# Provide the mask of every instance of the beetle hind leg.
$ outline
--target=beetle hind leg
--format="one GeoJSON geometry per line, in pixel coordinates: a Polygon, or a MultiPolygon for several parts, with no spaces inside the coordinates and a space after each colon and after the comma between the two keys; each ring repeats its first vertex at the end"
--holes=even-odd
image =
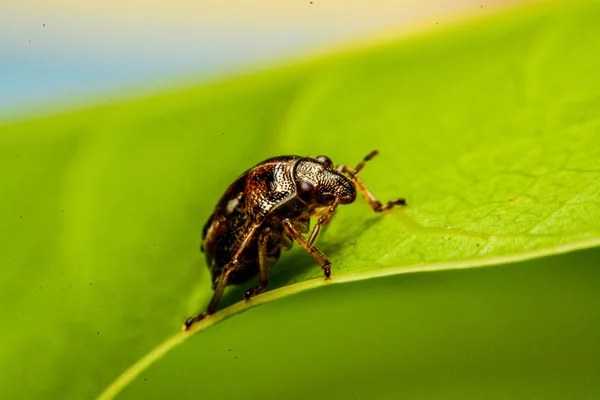
{"type": "Polygon", "coordinates": [[[204,319],[214,313],[226,287],[229,282],[230,275],[235,271],[239,269],[240,265],[238,259],[243,251],[251,240],[259,225],[252,225],[245,235],[235,245],[234,250],[234,254],[231,260],[223,269],[223,270],[217,279],[213,295],[206,311],[188,319],[183,326],[183,331],[188,331],[194,323],[204,319]]]}
{"type": "Polygon", "coordinates": [[[216,284],[213,295],[209,304],[206,311],[199,314],[186,320],[183,326],[183,330],[186,331],[195,323],[204,319],[209,316],[215,312],[218,305],[220,299],[228,283],[229,276],[235,269],[231,267],[225,269],[217,279],[216,284]]]}
{"type": "Polygon", "coordinates": [[[259,249],[258,248],[259,256],[259,285],[255,287],[250,288],[246,291],[245,296],[246,302],[249,302],[251,298],[259,294],[265,290],[268,284],[268,269],[269,265],[267,248],[269,240],[271,237],[271,229],[267,227],[260,234],[258,243],[259,249]]]}

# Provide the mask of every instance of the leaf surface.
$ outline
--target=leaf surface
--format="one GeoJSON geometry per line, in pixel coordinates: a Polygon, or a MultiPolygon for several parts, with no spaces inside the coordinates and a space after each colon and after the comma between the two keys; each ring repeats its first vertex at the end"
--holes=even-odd
{"type": "MultiPolygon", "coordinates": [[[[240,172],[266,158],[284,154],[328,155],[337,163],[354,164],[375,147],[381,152],[360,175],[381,201],[404,196],[410,206],[375,216],[362,200],[341,209],[316,243],[334,262],[334,283],[405,272],[489,265],[599,245],[600,241],[600,90],[599,5],[594,2],[570,2],[529,7],[409,39],[396,41],[203,86],[0,127],[1,206],[2,240],[0,293],[5,323],[0,329],[2,386],[8,398],[78,398],[99,395],[121,373],[178,330],[184,319],[204,307],[211,294],[208,273],[198,250],[202,226],[221,194],[240,172]]],[[[271,292],[256,298],[254,305],[322,284],[322,272],[308,256],[296,249],[284,255],[272,272],[271,292]]],[[[240,300],[245,287],[233,288],[223,301],[224,306],[240,300]]],[[[238,304],[218,318],[239,312],[252,305],[238,304]]]]}

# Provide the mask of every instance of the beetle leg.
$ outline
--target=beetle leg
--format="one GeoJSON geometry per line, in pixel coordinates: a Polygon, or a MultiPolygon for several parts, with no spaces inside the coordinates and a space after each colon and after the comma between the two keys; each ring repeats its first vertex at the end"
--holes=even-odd
{"type": "Polygon", "coordinates": [[[307,244],[310,247],[312,247],[317,238],[322,225],[328,224],[338,205],[337,201],[332,205],[331,205],[321,217],[315,225],[309,237],[307,244]]]}
{"type": "Polygon", "coordinates": [[[215,312],[229,279],[229,275],[237,269],[239,265],[238,263],[238,259],[242,252],[247,246],[259,225],[253,225],[239,243],[235,252],[231,260],[224,268],[217,280],[216,286],[214,288],[214,292],[206,311],[188,319],[184,324],[182,330],[187,331],[195,323],[209,316],[215,312]]]}
{"type": "Polygon", "coordinates": [[[258,247],[259,259],[259,285],[255,287],[248,289],[245,294],[245,298],[247,302],[254,296],[263,292],[266,288],[268,284],[268,268],[269,266],[267,258],[267,247],[268,241],[271,236],[271,229],[267,227],[261,233],[259,237],[258,247]]]}
{"type": "Polygon", "coordinates": [[[378,150],[373,150],[366,156],[361,161],[353,171],[353,175],[355,175],[363,169],[366,164],[366,163],[379,154],[378,150]]]}
{"type": "Polygon", "coordinates": [[[217,279],[217,283],[214,289],[214,292],[206,311],[199,314],[195,316],[190,318],[184,323],[183,330],[186,331],[195,323],[209,316],[214,313],[218,305],[220,299],[223,293],[228,281],[229,275],[236,269],[233,267],[228,267],[232,264],[228,264],[227,268],[225,269],[217,279]]]}
{"type": "Polygon", "coordinates": [[[329,280],[331,275],[331,263],[325,255],[319,250],[313,246],[309,246],[307,240],[297,229],[293,224],[290,219],[285,218],[282,222],[286,233],[299,243],[299,245],[313,257],[319,264],[323,270],[325,275],[326,279],[329,280]]]}
{"type": "Polygon", "coordinates": [[[407,202],[403,199],[394,199],[383,205],[368,189],[358,176],[358,172],[363,169],[367,162],[377,155],[379,151],[375,150],[370,153],[353,169],[345,165],[340,165],[336,167],[336,170],[345,174],[351,179],[358,189],[363,197],[366,199],[370,207],[376,212],[382,212],[390,209],[397,205],[405,206],[407,202]]]}
{"type": "Polygon", "coordinates": [[[280,235],[279,240],[279,245],[282,249],[286,250],[290,250],[292,248],[293,244],[293,239],[286,235],[280,235]]]}

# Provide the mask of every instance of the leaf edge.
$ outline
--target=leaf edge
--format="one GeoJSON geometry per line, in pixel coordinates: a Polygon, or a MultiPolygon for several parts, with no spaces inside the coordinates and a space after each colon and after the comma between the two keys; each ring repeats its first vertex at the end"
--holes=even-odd
{"type": "Polygon", "coordinates": [[[562,245],[493,257],[485,259],[478,258],[455,261],[426,264],[418,264],[390,267],[351,274],[346,274],[328,281],[319,278],[304,281],[272,290],[254,297],[251,302],[241,301],[219,311],[210,317],[193,325],[189,331],[180,331],[161,343],[119,375],[97,398],[97,400],[112,400],[118,395],[145,370],[171,350],[194,335],[229,318],[253,308],[281,298],[308,290],[330,285],[353,282],[402,274],[467,269],[519,262],[571,252],[600,246],[600,236],[562,245]]]}

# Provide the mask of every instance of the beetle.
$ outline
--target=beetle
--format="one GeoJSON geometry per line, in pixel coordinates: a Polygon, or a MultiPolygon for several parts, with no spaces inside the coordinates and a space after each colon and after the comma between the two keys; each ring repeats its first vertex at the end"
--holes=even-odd
{"type": "Polygon", "coordinates": [[[322,227],[328,223],[339,205],[349,204],[355,201],[358,190],[374,212],[382,212],[407,203],[402,199],[396,199],[383,204],[369,191],[358,175],[368,161],[377,155],[379,151],[375,150],[370,153],[353,169],[345,165],[334,167],[332,161],[326,156],[311,157],[283,156],[268,159],[247,170],[232,183],[220,199],[203,229],[201,251],[205,253],[207,265],[211,273],[213,294],[206,311],[188,319],[182,329],[187,330],[195,323],[214,313],[226,286],[230,284],[242,284],[259,274],[259,285],[248,289],[245,294],[246,301],[264,291],[268,284],[268,270],[278,261],[282,249],[289,250],[295,241],[314,258],[323,270],[326,280],[331,278],[331,262],[314,244],[322,227]],[[319,218],[311,232],[310,218],[319,218]],[[310,231],[308,238],[302,236],[310,231]]]}

